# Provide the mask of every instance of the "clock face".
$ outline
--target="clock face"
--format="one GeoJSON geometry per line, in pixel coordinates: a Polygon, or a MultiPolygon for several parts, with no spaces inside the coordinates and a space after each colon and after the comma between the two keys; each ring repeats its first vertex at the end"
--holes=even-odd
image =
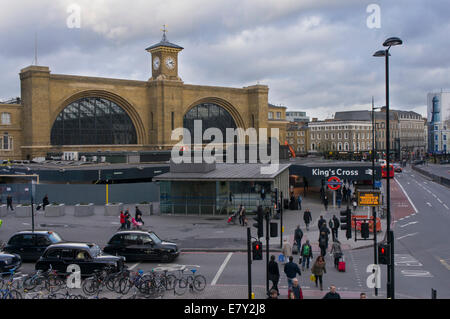
{"type": "Polygon", "coordinates": [[[165,63],[167,67],[167,68],[171,70],[174,69],[175,65],[175,61],[172,57],[168,57],[165,59],[165,63]]]}
{"type": "Polygon", "coordinates": [[[160,61],[159,57],[155,57],[153,60],[153,66],[154,70],[158,70],[160,65],[160,61]]]}

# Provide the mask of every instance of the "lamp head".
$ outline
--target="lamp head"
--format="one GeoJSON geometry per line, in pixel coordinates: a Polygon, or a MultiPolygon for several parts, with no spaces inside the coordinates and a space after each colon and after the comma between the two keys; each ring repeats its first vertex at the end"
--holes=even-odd
{"type": "Polygon", "coordinates": [[[399,45],[403,45],[401,44],[403,43],[401,39],[397,37],[390,37],[392,38],[388,38],[383,44],[383,46],[388,47],[399,45]]]}
{"type": "MultiPolygon", "coordinates": [[[[385,57],[386,55],[386,50],[380,50],[376,52],[372,55],[375,57],[385,57]]],[[[387,54],[390,56],[390,53],[387,54]]]]}

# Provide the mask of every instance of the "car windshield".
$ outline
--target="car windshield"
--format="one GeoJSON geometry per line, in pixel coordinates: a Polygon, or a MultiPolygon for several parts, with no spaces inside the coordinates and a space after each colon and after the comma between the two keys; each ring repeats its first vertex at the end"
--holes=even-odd
{"type": "Polygon", "coordinates": [[[162,242],[160,238],[154,233],[149,233],[149,235],[154,242],[155,243],[159,244],[160,243],[162,242]]]}
{"type": "Polygon", "coordinates": [[[60,236],[56,233],[52,232],[54,233],[49,234],[48,238],[49,238],[52,243],[57,243],[62,242],[62,240],[60,236]]]}

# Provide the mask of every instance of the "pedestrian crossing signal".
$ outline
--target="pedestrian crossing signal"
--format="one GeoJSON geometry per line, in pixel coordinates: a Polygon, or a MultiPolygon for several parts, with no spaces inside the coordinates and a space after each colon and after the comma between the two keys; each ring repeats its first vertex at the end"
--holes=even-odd
{"type": "Polygon", "coordinates": [[[368,239],[369,237],[369,224],[367,222],[363,222],[361,225],[361,237],[364,239],[368,239]]]}
{"type": "Polygon", "coordinates": [[[252,243],[252,250],[253,260],[262,260],[263,258],[263,251],[262,242],[258,241],[256,241],[252,243]]]}
{"type": "Polygon", "coordinates": [[[385,243],[379,243],[378,246],[378,260],[379,264],[384,264],[389,265],[390,263],[390,254],[389,245],[385,243]]]}

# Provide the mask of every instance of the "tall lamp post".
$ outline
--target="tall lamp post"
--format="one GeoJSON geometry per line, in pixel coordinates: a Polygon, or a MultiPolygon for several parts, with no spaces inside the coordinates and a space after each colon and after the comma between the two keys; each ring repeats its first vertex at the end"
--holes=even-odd
{"type": "Polygon", "coordinates": [[[382,45],[388,49],[376,51],[373,56],[378,57],[385,57],[386,94],[386,154],[387,152],[386,160],[387,174],[386,182],[387,186],[386,190],[387,192],[386,196],[387,200],[387,226],[388,244],[390,248],[390,262],[387,266],[387,297],[391,299],[395,299],[394,271],[394,240],[393,231],[391,231],[391,223],[390,200],[390,135],[389,112],[389,58],[390,54],[389,51],[392,46],[402,45],[403,41],[397,37],[390,37],[382,45]]]}

